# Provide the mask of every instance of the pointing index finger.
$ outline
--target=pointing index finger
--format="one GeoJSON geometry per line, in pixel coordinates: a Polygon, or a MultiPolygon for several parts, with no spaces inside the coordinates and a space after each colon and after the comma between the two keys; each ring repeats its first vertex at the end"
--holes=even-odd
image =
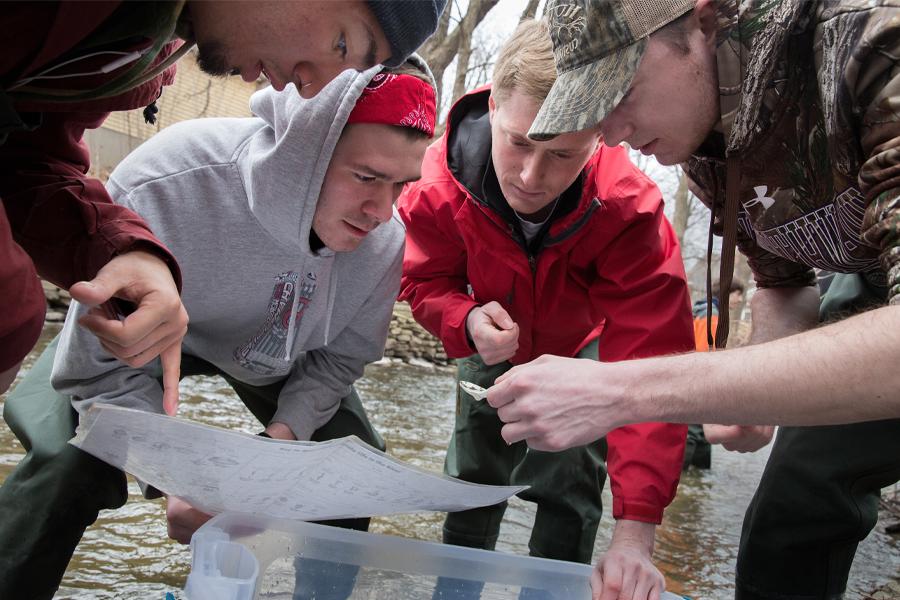
{"type": "Polygon", "coordinates": [[[163,373],[163,386],[164,390],[163,401],[163,408],[166,415],[174,416],[177,410],[179,398],[179,388],[181,353],[181,340],[180,340],[162,352],[160,356],[163,373]]]}

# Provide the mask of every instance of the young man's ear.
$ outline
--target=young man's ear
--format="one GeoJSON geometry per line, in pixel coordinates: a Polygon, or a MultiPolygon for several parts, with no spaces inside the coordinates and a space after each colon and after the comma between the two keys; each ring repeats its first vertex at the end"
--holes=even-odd
{"type": "Polygon", "coordinates": [[[496,104],[494,98],[493,91],[489,96],[488,107],[489,105],[489,122],[492,123],[493,116],[496,109],[496,104]]]}
{"type": "Polygon", "coordinates": [[[693,17],[699,25],[700,31],[703,33],[705,44],[715,52],[718,32],[718,0],[697,0],[693,12],[693,17]]]}

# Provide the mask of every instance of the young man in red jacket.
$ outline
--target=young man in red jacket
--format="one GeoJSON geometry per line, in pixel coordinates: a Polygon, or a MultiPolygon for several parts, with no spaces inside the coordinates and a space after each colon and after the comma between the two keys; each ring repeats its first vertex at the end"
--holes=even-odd
{"type": "Polygon", "coordinates": [[[91,154],[82,139],[85,130],[99,127],[110,112],[147,106],[144,117],[153,122],[154,102],[175,77],[174,62],[196,43],[200,67],[212,75],[238,74],[249,82],[264,74],[278,91],[293,82],[304,97],[312,97],[343,69],[399,64],[434,31],[446,0],[421,1],[361,0],[286,2],[179,2],[7,2],[0,12],[0,165],[0,299],[0,394],[9,387],[23,358],[31,350],[43,326],[45,302],[37,274],[71,291],[77,301],[98,306],[113,296],[136,304],[136,311],[121,323],[98,310],[81,323],[98,335],[107,351],[136,368],[163,354],[167,410],[175,410],[181,342],[188,319],[179,297],[181,277],[176,261],[136,214],[112,203],[100,180],[87,176],[91,154]]]}
{"type": "MultiPolygon", "coordinates": [[[[544,143],[528,140],[527,131],[556,77],[549,35],[545,23],[530,21],[522,23],[503,49],[495,67],[493,87],[479,88],[458,101],[451,111],[445,135],[427,151],[420,181],[407,187],[398,202],[408,231],[400,298],[408,301],[417,320],[441,339],[449,356],[459,358],[458,379],[487,387],[507,369],[545,354],[615,361],[693,349],[692,319],[683,266],[674,232],[664,216],[660,190],[629,161],[625,149],[602,147],[597,130],[567,134],[544,143]]],[[[555,454],[528,450],[524,443],[507,446],[500,436],[502,422],[493,408],[458,390],[456,424],[445,464],[447,474],[478,483],[531,485],[520,497],[538,504],[529,548],[532,555],[589,563],[601,514],[601,493],[608,465],[613,495],[613,515],[617,522],[610,547],[596,567],[606,589],[636,589],[638,599],[665,588],[663,578],[651,561],[656,526],[677,488],[685,440],[686,426],[660,423],[631,426],[612,431],[605,439],[555,454]]],[[[445,543],[493,549],[506,504],[447,515],[443,535],[445,543]]]]}

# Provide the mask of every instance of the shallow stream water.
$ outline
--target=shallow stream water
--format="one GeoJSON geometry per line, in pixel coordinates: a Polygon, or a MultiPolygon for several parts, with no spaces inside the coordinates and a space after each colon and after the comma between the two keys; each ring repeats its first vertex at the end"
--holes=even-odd
{"type": "MultiPolygon", "coordinates": [[[[698,599],[725,599],[733,596],[734,565],[743,514],[766,462],[767,452],[736,454],[715,449],[711,471],[692,470],[683,475],[676,499],[668,509],[657,536],[656,563],[666,576],[668,590],[698,599]]],[[[182,589],[191,566],[189,549],[167,538],[163,502],[143,500],[135,483],[129,482],[130,500],[121,510],[105,512],[87,532],[71,563],[57,597],[84,599],[164,598],[165,592],[182,589]]],[[[455,401],[453,371],[394,363],[371,365],[357,387],[372,420],[388,443],[388,451],[398,458],[423,468],[440,471],[452,426],[455,401]]],[[[221,378],[199,377],[183,380],[179,416],[221,427],[256,433],[261,428],[221,378]]],[[[847,597],[859,598],[900,574],[900,540],[884,533],[881,522],[857,553],[847,597]]],[[[372,531],[431,541],[440,540],[442,514],[416,514],[373,519],[372,531]]],[[[532,504],[513,498],[502,526],[497,550],[525,555],[533,516],[532,504]]],[[[0,479],[4,479],[24,452],[8,428],[0,424],[0,479]]],[[[614,521],[605,514],[595,546],[595,558],[607,547],[614,521]]],[[[42,339],[42,346],[57,331],[49,328],[42,339]]],[[[605,507],[612,507],[608,489],[604,497],[605,507]]]]}

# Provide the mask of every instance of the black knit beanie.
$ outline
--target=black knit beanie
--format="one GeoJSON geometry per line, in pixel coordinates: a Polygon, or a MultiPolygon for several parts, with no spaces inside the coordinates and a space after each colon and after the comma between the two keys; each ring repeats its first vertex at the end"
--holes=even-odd
{"type": "Polygon", "coordinates": [[[383,65],[391,67],[399,66],[436,30],[439,19],[447,0],[369,0],[368,4],[380,24],[391,47],[391,56],[383,65]]]}

